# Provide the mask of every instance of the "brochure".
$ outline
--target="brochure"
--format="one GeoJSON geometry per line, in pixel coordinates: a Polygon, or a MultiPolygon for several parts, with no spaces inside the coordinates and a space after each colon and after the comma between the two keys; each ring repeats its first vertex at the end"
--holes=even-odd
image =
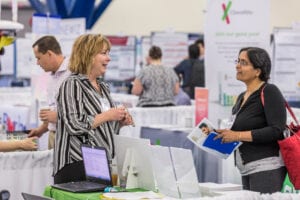
{"type": "Polygon", "coordinates": [[[211,122],[206,118],[203,118],[196,126],[188,136],[187,136],[189,140],[190,140],[197,146],[203,150],[216,156],[220,158],[226,159],[235,150],[242,144],[241,142],[237,142],[223,143],[221,138],[215,140],[214,138],[216,137],[218,133],[216,133],[215,129],[211,122]]]}

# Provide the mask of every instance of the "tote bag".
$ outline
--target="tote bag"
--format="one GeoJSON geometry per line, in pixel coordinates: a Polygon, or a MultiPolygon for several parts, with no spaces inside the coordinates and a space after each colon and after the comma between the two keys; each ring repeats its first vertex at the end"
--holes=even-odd
{"type": "MultiPolygon", "coordinates": [[[[288,134],[289,136],[282,140],[278,141],[278,142],[283,160],[288,172],[289,177],[291,182],[294,186],[295,189],[299,190],[300,188],[300,158],[299,160],[300,154],[300,128],[299,123],[288,103],[285,100],[285,106],[290,114],[294,121],[289,124],[291,125],[287,125],[287,131],[291,134],[288,134]]],[[[261,100],[264,107],[264,92],[263,94],[264,87],[261,92],[261,100]]]]}
{"type": "Polygon", "coordinates": [[[290,129],[292,136],[286,138],[280,141],[278,141],[278,143],[280,147],[280,151],[282,155],[283,160],[287,169],[290,180],[296,189],[299,190],[300,188],[300,159],[299,161],[300,153],[300,136],[299,125],[296,125],[297,129],[297,131],[292,132],[292,129],[296,130],[295,129],[295,126],[293,124],[289,126],[294,126],[294,127],[290,129]]]}

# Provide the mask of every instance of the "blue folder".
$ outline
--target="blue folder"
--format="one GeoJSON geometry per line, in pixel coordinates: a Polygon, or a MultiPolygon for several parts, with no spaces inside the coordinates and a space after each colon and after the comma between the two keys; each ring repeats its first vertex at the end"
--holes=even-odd
{"type": "Polygon", "coordinates": [[[222,143],[222,138],[219,138],[215,140],[214,139],[217,135],[217,133],[213,132],[211,132],[204,141],[203,146],[217,151],[224,154],[231,154],[239,144],[239,142],[222,143]]]}

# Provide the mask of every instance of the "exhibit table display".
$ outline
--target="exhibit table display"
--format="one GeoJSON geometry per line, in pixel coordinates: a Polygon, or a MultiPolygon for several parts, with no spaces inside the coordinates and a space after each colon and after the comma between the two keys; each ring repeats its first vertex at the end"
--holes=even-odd
{"type": "Polygon", "coordinates": [[[46,186],[53,184],[53,179],[52,175],[53,167],[53,150],[47,150],[45,151],[28,151],[2,152],[0,154],[0,186],[1,190],[5,189],[9,191],[11,195],[10,199],[14,200],[18,200],[22,199],[21,192],[24,192],[38,195],[42,194],[46,186]]]}

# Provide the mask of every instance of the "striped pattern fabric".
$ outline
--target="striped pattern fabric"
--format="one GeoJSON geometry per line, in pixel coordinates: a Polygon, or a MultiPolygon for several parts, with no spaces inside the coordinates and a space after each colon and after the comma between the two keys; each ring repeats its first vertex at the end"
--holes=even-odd
{"type": "Polygon", "coordinates": [[[103,112],[103,107],[100,100],[102,98],[106,98],[111,107],[115,106],[110,96],[108,85],[102,82],[98,78],[97,80],[102,92],[101,94],[95,90],[86,75],[76,74],[71,74],[61,85],[57,99],[58,120],[55,145],[54,150],[54,175],[67,164],[82,160],[82,157],[80,147],[82,143],[105,147],[108,151],[111,158],[114,157],[114,151],[113,134],[119,134],[119,122],[113,121],[106,122],[94,129],[91,128],[96,114],[103,112]]]}

